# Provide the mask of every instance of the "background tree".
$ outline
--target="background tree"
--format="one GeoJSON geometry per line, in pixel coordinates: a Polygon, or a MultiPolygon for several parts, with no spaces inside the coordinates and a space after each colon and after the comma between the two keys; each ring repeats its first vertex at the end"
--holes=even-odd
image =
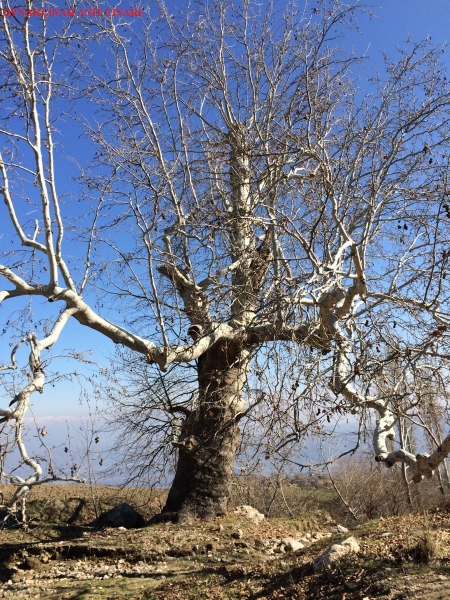
{"type": "MultiPolygon", "coordinates": [[[[222,1],[211,4],[196,2],[173,15],[163,6],[130,34],[127,24],[102,19],[70,24],[62,37],[48,31],[46,22],[4,18],[0,44],[3,77],[1,170],[6,213],[14,230],[12,249],[4,245],[0,274],[5,282],[0,301],[39,296],[53,302],[72,318],[146,358],[164,371],[173,363],[195,363],[198,389],[190,401],[172,399],[169,412],[181,419],[177,448],[177,468],[163,513],[182,519],[211,516],[225,512],[233,463],[239,440],[239,423],[256,411],[272,414],[269,422],[276,425],[273,452],[301,439],[307,429],[298,414],[305,411],[327,421],[337,412],[375,412],[374,448],[376,459],[388,465],[407,462],[415,482],[430,474],[450,450],[450,436],[430,456],[413,454],[390,446],[401,411],[415,408],[414,383],[419,375],[446,386],[447,336],[448,185],[449,91],[439,49],[427,43],[407,43],[395,60],[385,57],[384,72],[360,76],[364,63],[338,46],[341,34],[353,26],[357,8],[327,1],[301,14],[294,6],[281,15],[273,6],[222,1]],[[65,207],[57,191],[58,131],[66,126],[72,136],[76,124],[82,124],[95,159],[81,167],[79,206],[65,207]],[[381,392],[372,382],[392,360],[403,374],[402,391],[386,382],[381,392]],[[63,118],[52,120],[52,111],[67,110],[63,118]],[[265,405],[265,382],[274,389],[265,405]],[[93,50],[103,58],[101,64],[90,59],[93,50]]],[[[5,420],[21,419],[17,407],[1,412],[5,420]]]]}

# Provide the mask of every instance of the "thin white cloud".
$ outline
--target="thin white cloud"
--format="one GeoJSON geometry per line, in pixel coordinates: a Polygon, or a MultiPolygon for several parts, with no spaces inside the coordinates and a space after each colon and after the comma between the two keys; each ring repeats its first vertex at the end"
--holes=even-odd
{"type": "Polygon", "coordinates": [[[84,422],[89,417],[83,416],[58,416],[51,415],[47,416],[31,417],[24,418],[24,424],[32,424],[36,423],[40,425],[50,423],[65,423],[84,422]]]}

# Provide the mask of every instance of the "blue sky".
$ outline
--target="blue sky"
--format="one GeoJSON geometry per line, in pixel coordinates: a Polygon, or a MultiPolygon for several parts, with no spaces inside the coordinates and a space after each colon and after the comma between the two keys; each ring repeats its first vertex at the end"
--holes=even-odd
{"type": "Polygon", "coordinates": [[[390,51],[406,40],[409,34],[416,40],[420,40],[429,35],[434,42],[439,43],[449,40],[450,10],[450,3],[445,0],[386,0],[373,5],[373,11],[376,17],[361,24],[361,39],[369,45],[375,55],[381,50],[390,51]]]}
{"type": "MultiPolygon", "coordinates": [[[[414,40],[419,41],[430,35],[434,43],[441,44],[450,39],[450,0],[385,0],[378,5],[374,4],[371,9],[375,15],[372,19],[365,16],[359,16],[359,32],[351,31],[346,44],[357,52],[368,56],[368,67],[382,68],[382,51],[393,56],[397,47],[403,45],[409,36],[414,40]]],[[[61,383],[57,389],[46,390],[45,395],[39,399],[39,406],[36,406],[36,415],[41,416],[49,414],[76,416],[83,409],[78,400],[78,389],[77,384],[61,383]],[[60,401],[62,390],[64,395],[64,404],[60,401]]],[[[92,359],[106,365],[107,357],[114,352],[114,345],[99,334],[74,322],[68,325],[58,345],[62,349],[74,345],[73,340],[78,339],[77,350],[87,350],[91,348],[95,350],[92,359]]],[[[61,166],[58,170],[60,190],[70,194],[72,190],[70,177],[76,173],[73,163],[67,161],[67,156],[74,154],[79,159],[93,156],[84,139],[79,139],[74,147],[74,138],[61,137],[62,149],[61,166]]],[[[450,49],[443,57],[450,67],[450,49]]],[[[67,202],[76,204],[76,197],[75,193],[67,202]]],[[[121,2],[122,6],[133,7],[133,2],[121,2]]],[[[56,16],[51,22],[55,27],[60,21],[56,16]]],[[[0,326],[4,314],[7,310],[0,310],[0,326]]],[[[100,64],[102,56],[95,56],[95,60],[100,64]]],[[[360,85],[364,84],[364,75],[360,75],[360,85]]],[[[135,27],[139,27],[139,19],[135,19],[135,27]]],[[[66,243],[66,252],[70,252],[70,248],[66,243]]],[[[175,3],[179,9],[181,3],[175,3]]],[[[0,248],[4,240],[0,239],[0,248]]],[[[309,2],[309,7],[315,3],[309,2]]],[[[58,5],[63,8],[64,3],[58,5]]],[[[280,1],[279,8],[283,5],[280,1]]]]}
{"type": "MultiPolygon", "coordinates": [[[[450,40],[450,0],[385,0],[372,8],[375,14],[374,18],[360,17],[360,33],[350,32],[347,43],[358,53],[368,55],[370,67],[381,67],[382,63],[381,55],[383,51],[393,56],[397,47],[403,45],[409,36],[417,41],[429,36],[434,43],[441,44],[450,40]]],[[[54,388],[48,385],[43,395],[34,398],[34,413],[43,424],[46,416],[49,434],[61,439],[62,427],[65,431],[64,417],[68,416],[72,423],[78,416],[86,417],[88,413],[86,406],[79,403],[80,387],[75,383],[61,382],[54,388]]],[[[104,365],[114,350],[113,344],[98,334],[74,322],[68,325],[56,347],[52,350],[56,353],[62,353],[66,347],[75,346],[77,350],[95,350],[92,359],[104,365]]],[[[71,192],[71,183],[69,179],[64,179],[64,175],[76,173],[72,163],[66,163],[64,158],[74,150],[74,142],[80,146],[75,153],[78,157],[87,156],[83,141],[62,138],[63,148],[60,171],[60,179],[61,189],[71,192]]],[[[9,311],[9,307],[0,308],[0,330],[4,328],[5,316],[9,311]]],[[[2,361],[8,355],[7,348],[1,348],[0,355],[2,361]]],[[[444,55],[444,59],[450,67],[449,51],[444,55]]],[[[0,241],[0,251],[7,240],[5,235],[0,241]]],[[[121,5],[133,7],[133,1],[121,5]]],[[[361,74],[360,85],[365,78],[361,74]]],[[[5,404],[5,395],[0,400],[5,404]]],[[[65,5],[61,1],[60,8],[65,5]]]]}

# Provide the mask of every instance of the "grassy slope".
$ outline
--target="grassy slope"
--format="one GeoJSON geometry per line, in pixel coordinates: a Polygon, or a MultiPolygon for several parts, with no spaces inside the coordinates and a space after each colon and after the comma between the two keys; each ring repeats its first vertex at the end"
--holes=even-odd
{"type": "Polygon", "coordinates": [[[323,539],[295,553],[271,554],[267,552],[275,539],[291,535],[295,537],[314,532],[332,532],[332,540],[342,539],[342,534],[335,533],[335,526],[323,511],[309,511],[294,519],[268,519],[257,525],[233,514],[209,524],[197,523],[187,528],[164,524],[133,531],[96,531],[86,526],[97,512],[125,500],[135,505],[147,518],[157,511],[164,498],[161,492],[68,486],[47,486],[34,491],[29,510],[34,519],[28,532],[12,528],[1,532],[0,558],[3,562],[0,572],[0,597],[27,598],[126,600],[151,598],[156,600],[257,599],[293,598],[314,600],[323,598],[341,600],[420,598],[433,600],[450,597],[450,512],[443,510],[420,516],[409,516],[371,521],[351,532],[360,542],[360,552],[331,571],[315,575],[311,564],[330,543],[330,539],[323,539]],[[231,534],[239,528],[243,530],[243,537],[237,541],[231,534]],[[63,524],[68,518],[73,520],[72,525],[63,524]]]}

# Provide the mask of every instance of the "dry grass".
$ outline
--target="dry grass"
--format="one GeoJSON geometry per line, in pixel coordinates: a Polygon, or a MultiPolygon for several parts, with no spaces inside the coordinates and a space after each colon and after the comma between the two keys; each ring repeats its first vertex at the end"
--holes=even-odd
{"type": "MultiPolygon", "coordinates": [[[[450,508],[446,507],[432,512],[377,519],[351,531],[360,544],[361,552],[325,574],[315,574],[310,566],[330,543],[342,538],[325,512],[304,510],[302,517],[265,519],[257,525],[233,513],[209,523],[197,522],[189,526],[177,526],[167,523],[137,530],[121,531],[109,530],[99,531],[82,525],[95,517],[94,506],[108,508],[121,501],[128,501],[148,517],[159,509],[164,500],[164,492],[158,490],[79,486],[51,485],[35,489],[30,499],[30,511],[36,511],[35,522],[28,531],[16,529],[3,530],[0,557],[4,562],[3,573],[0,568],[0,595],[5,590],[7,597],[26,598],[94,600],[205,600],[209,598],[228,600],[275,600],[287,598],[302,600],[361,600],[365,597],[386,600],[410,598],[428,600],[450,597],[450,508]],[[294,553],[268,554],[267,549],[273,545],[273,540],[321,531],[333,533],[331,538],[324,538],[294,553]],[[6,583],[11,577],[8,569],[30,556],[41,558],[46,555],[50,560],[34,573],[19,569],[11,584],[6,583]],[[75,527],[51,526],[51,520],[60,519],[81,503],[82,507],[75,527]],[[238,528],[243,530],[243,539],[236,540],[232,533],[238,528]],[[105,579],[102,574],[113,572],[105,579]]],[[[5,495],[12,494],[12,488],[6,488],[5,495]]],[[[243,504],[249,496],[239,499],[243,504]]]]}
{"type": "MultiPolygon", "coordinates": [[[[41,486],[35,486],[28,495],[27,504],[27,516],[31,523],[46,522],[56,524],[85,525],[96,519],[102,511],[108,510],[122,502],[126,502],[134,506],[143,516],[147,520],[160,511],[165,501],[167,492],[163,490],[146,488],[124,488],[113,486],[95,486],[70,484],[66,485],[56,484],[48,484],[41,486]]],[[[12,495],[15,487],[4,483],[1,487],[6,502],[12,495]]]]}
{"type": "Polygon", "coordinates": [[[428,564],[439,557],[442,543],[442,539],[438,532],[431,531],[426,531],[419,539],[418,543],[412,550],[415,561],[428,564]]]}
{"type": "Polygon", "coordinates": [[[231,498],[230,502],[232,507],[244,504],[251,505],[269,518],[280,518],[299,517],[311,511],[322,510],[332,514],[338,506],[338,495],[333,491],[326,488],[317,489],[309,487],[305,487],[287,480],[281,481],[275,476],[251,476],[236,476],[233,481],[231,498]]]}
{"type": "Polygon", "coordinates": [[[411,546],[409,550],[409,556],[416,562],[422,564],[429,564],[441,557],[443,548],[443,532],[432,527],[427,515],[423,515],[423,529],[419,533],[415,535],[411,541],[411,546]]]}

